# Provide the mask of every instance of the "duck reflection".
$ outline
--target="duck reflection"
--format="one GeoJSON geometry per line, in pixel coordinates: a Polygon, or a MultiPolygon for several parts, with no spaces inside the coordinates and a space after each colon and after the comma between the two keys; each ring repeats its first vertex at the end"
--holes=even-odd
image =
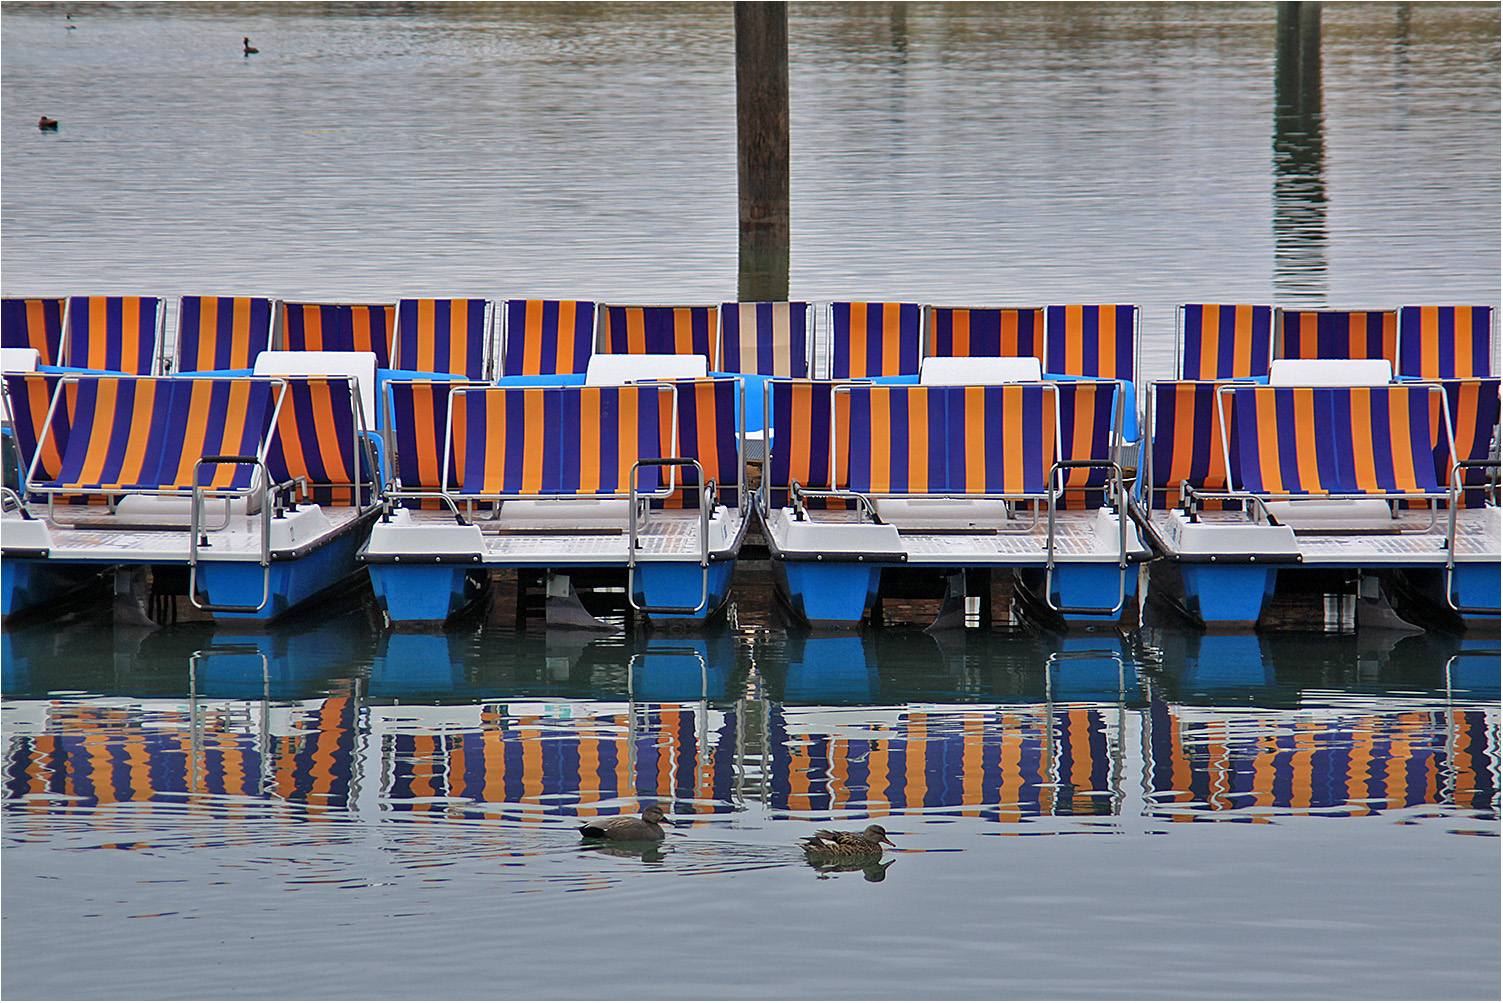
{"type": "Polygon", "coordinates": [[[891,867],[895,860],[882,861],[878,860],[823,860],[810,858],[806,860],[809,867],[815,871],[818,878],[822,880],[828,879],[842,873],[861,872],[867,882],[880,882],[885,880],[887,869],[891,867]]]}

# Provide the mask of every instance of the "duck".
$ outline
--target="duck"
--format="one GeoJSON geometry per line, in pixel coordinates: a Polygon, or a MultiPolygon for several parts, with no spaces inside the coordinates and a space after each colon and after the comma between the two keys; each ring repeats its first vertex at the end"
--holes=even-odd
{"type": "Polygon", "coordinates": [[[70,12],[66,14],[66,26],[67,30],[76,30],[77,26],[78,25],[71,23],[73,16],[70,12]]]}
{"type": "Polygon", "coordinates": [[[244,53],[246,56],[257,53],[261,50],[249,44],[249,37],[243,37],[243,45],[244,53]]]}
{"type": "Polygon", "coordinates": [[[43,115],[39,118],[38,127],[40,131],[57,131],[59,124],[59,120],[43,115]]]}
{"type": "Polygon", "coordinates": [[[645,809],[640,818],[629,816],[618,816],[603,822],[593,822],[579,826],[579,832],[584,838],[618,841],[660,841],[666,837],[662,825],[667,817],[660,808],[653,806],[645,809]]]}
{"type": "Polygon", "coordinates": [[[871,824],[861,833],[829,830],[819,830],[812,836],[801,841],[801,846],[808,855],[821,858],[839,858],[880,857],[883,852],[883,844],[894,846],[881,825],[871,824]]]}

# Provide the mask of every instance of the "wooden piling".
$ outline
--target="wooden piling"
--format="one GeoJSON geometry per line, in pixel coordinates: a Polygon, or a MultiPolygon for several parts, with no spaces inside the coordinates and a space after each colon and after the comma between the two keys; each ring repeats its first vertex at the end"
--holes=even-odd
{"type": "Polygon", "coordinates": [[[786,2],[735,2],[739,218],[739,263],[738,298],[743,301],[782,300],[788,299],[790,231],[789,214],[789,99],[786,2]]]}

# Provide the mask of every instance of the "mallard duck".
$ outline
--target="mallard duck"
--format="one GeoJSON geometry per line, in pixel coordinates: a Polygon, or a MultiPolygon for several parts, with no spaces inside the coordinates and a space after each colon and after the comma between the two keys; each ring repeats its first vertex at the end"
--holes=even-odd
{"type": "Polygon", "coordinates": [[[824,858],[880,857],[883,852],[882,844],[895,845],[887,837],[886,831],[881,825],[871,824],[862,833],[826,830],[820,830],[800,843],[808,855],[824,858]]]}
{"type": "Polygon", "coordinates": [[[57,119],[50,118],[44,115],[39,118],[38,128],[42,131],[57,131],[59,123],[57,119]]]}
{"type": "Polygon", "coordinates": [[[665,835],[661,824],[668,818],[660,808],[653,806],[645,809],[641,817],[618,816],[602,822],[593,822],[579,826],[579,831],[584,838],[620,841],[658,841],[664,839],[665,835]]]}
{"type": "Polygon", "coordinates": [[[250,45],[248,37],[243,37],[243,50],[245,55],[255,54],[259,52],[259,49],[250,45]]]}

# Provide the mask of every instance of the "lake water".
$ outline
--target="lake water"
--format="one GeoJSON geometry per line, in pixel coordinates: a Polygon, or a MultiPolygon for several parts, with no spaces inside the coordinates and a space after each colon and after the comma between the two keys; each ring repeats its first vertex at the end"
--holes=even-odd
{"type": "MultiPolygon", "coordinates": [[[[3,994],[8,998],[1498,998],[1499,640],[1351,633],[1208,637],[1167,624],[1067,638],[1002,629],[937,639],[905,627],[859,637],[811,637],[757,615],[706,634],[589,639],[515,630],[499,615],[426,636],[385,630],[365,599],[261,636],[187,622],[149,633],[84,618],[3,633],[3,994]],[[860,828],[874,816],[893,834],[885,869],[818,872],[795,845],[816,827],[860,828]],[[660,850],[617,855],[580,844],[577,823],[656,801],[679,822],[660,850]]],[[[242,293],[343,300],[421,295],[551,296],[631,303],[734,299],[737,278],[733,34],[726,5],[467,5],[4,5],[0,10],[0,277],[5,295],[242,293]]],[[[1320,98],[1290,112],[1275,100],[1275,5],[1107,5],[791,5],[789,15],[793,164],[791,296],[986,304],[1118,301],[1142,305],[1145,373],[1171,372],[1175,303],[1209,300],[1352,308],[1499,300],[1499,11],[1496,5],[1325,4],[1320,98]]]]}

